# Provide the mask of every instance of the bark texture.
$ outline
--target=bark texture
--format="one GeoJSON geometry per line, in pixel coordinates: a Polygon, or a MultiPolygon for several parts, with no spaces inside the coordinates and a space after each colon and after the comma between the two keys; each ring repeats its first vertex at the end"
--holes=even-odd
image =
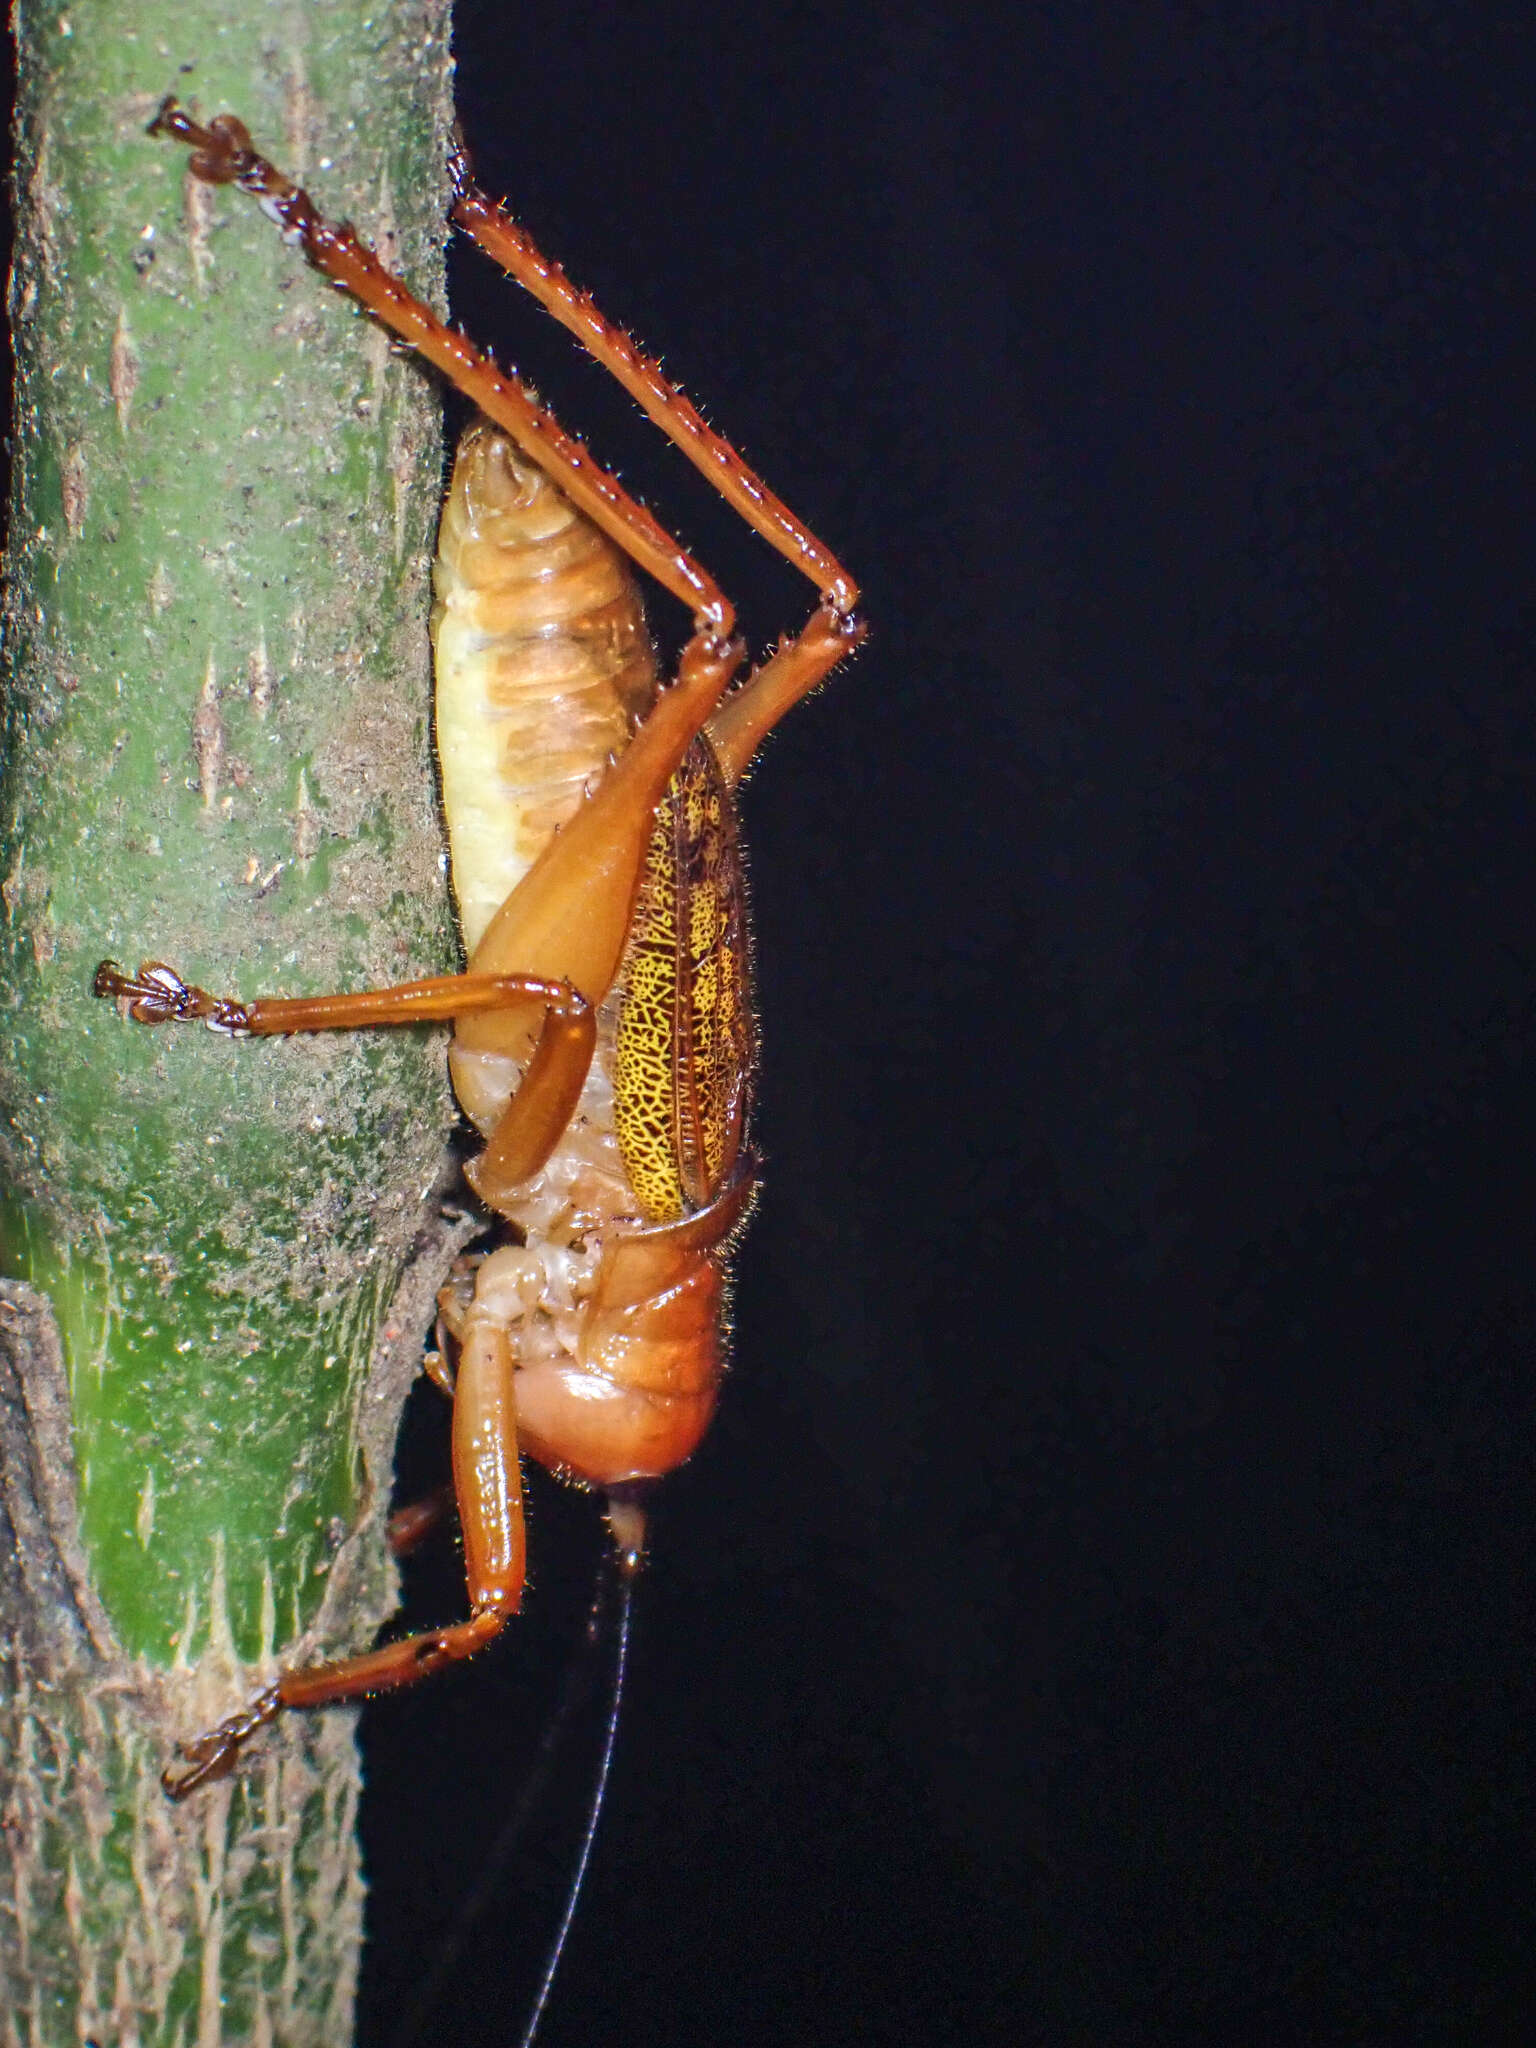
{"type": "Polygon", "coordinates": [[[0,2043],[345,2043],[362,1907],[350,1716],[289,1716],[232,1782],[174,1810],[157,1789],[171,1741],[227,1711],[282,1660],[366,1638],[394,1596],[380,1541],[393,1433],[443,1258],[461,1230],[438,1205],[451,1112],[436,1041],[410,1032],[238,1045],[194,1028],[143,1030],[89,995],[97,960],[163,957],[202,984],[238,994],[371,985],[443,969],[454,957],[428,743],[426,571],[441,468],[434,392],[239,196],[190,184],[182,149],[143,132],[167,89],[205,115],[229,107],[328,210],[355,218],[414,281],[440,300],[448,89],[446,0],[237,9],[200,0],[86,0],[65,10],[18,6],[17,249],[10,296],[18,371],[5,628],[4,784],[0,812],[0,1319],[0,1624],[8,1666],[0,1712],[0,2043]]]}

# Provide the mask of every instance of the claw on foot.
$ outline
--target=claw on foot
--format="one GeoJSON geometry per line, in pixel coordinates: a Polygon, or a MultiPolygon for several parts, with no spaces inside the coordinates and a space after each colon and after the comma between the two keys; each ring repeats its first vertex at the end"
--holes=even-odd
{"type": "Polygon", "coordinates": [[[136,976],[129,976],[112,960],[100,962],[92,982],[93,995],[118,1001],[128,1017],[141,1024],[157,1024],[172,1021],[203,1021],[210,1029],[231,1035],[245,1035],[251,1029],[246,1006],[234,1000],[214,996],[201,988],[184,982],[172,967],[160,961],[143,961],[136,976]]]}
{"type": "Polygon", "coordinates": [[[193,121],[184,111],[174,95],[166,95],[146,133],[171,136],[187,144],[194,151],[189,165],[193,175],[206,183],[224,184],[237,182],[253,157],[250,134],[242,122],[230,114],[220,114],[205,126],[193,121]]]}
{"type": "Polygon", "coordinates": [[[187,1745],[179,1745],[180,1763],[172,1763],[161,1774],[162,1789],[168,1798],[178,1803],[202,1786],[229,1775],[246,1741],[275,1718],[282,1705],[280,1683],[272,1684],[245,1707],[187,1745]]]}

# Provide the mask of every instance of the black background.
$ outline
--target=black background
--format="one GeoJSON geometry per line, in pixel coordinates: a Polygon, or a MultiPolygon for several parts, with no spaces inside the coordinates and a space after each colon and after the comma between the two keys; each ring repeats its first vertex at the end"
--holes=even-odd
{"type": "MultiPolygon", "coordinates": [[[[1533,489],[1529,404],[1532,147],[1527,27],[1513,10],[1151,5],[985,12],[834,6],[461,10],[460,101],[482,176],[708,407],[864,580],[871,646],[774,739],[744,798],[759,928],[767,1194],[740,1263],[735,1368],[713,1439],[666,1493],[609,1809],[546,2043],[1483,2042],[1530,2039],[1533,1111],[1525,1072],[1531,1008],[1533,489]]],[[[579,1610],[592,1536],[540,1495],[528,1647],[369,1722],[375,1953],[369,2007],[379,2042],[509,1803],[579,1610]]],[[[470,253],[456,300],[726,578],[759,645],[805,611],[802,589],[470,253]]],[[[514,2042],[563,1880],[581,1792],[571,1783],[552,1836],[511,1860],[437,2021],[443,2041],[514,2042]]]]}
{"type": "MultiPolygon", "coordinates": [[[[607,1815],[545,2044],[1488,2043],[1530,2039],[1533,1109],[1526,1074],[1533,982],[1531,335],[1533,124],[1526,10],[1395,5],[1097,5],[986,11],[832,5],[463,5],[459,101],[482,178],[677,375],[865,583],[870,647],[772,741],[744,797],[759,934],[766,1194],[740,1263],[734,1369],[713,1437],[663,1496],[607,1815]]],[[[588,1503],[539,1489],[529,1616],[475,1667],[365,1716],[372,1913],[362,2041],[385,2048],[490,1854],[568,1660],[598,1546],[588,1503]]],[[[758,648],[806,613],[806,593],[542,318],[469,253],[456,261],[456,306],[694,543],[734,593],[758,648]]],[[[505,1857],[423,2039],[515,2043],[563,1888],[597,1730],[579,1721],[536,1827],[505,1857]]],[[[447,1546],[412,1572],[418,1619],[443,1618],[456,1570],[447,1546]]],[[[429,1471],[441,1402],[415,1414],[411,1478],[429,1471]]]]}

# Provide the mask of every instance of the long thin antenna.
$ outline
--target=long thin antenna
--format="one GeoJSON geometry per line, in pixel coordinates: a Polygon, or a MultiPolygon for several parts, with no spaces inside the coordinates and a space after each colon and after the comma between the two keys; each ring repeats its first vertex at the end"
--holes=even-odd
{"type": "MultiPolygon", "coordinates": [[[[428,2022],[436,2019],[439,1996],[476,1927],[499,1896],[504,1869],[547,1785],[557,1750],[572,1714],[591,1686],[594,1650],[600,1642],[610,1600],[612,1559],[606,1552],[600,1562],[579,1651],[569,1664],[560,1697],[543,1730],[518,1797],[499,1830],[475,1884],[415,1988],[401,2023],[391,2036],[391,2048],[411,2048],[426,2035],[428,2022]]],[[[605,1783],[617,1714],[616,1694],[609,1715],[607,1742],[598,1785],[605,1783]]],[[[626,1579],[621,1629],[628,1636],[629,1585],[626,1579]]],[[[621,1673],[625,1646],[622,1642],[618,1661],[621,1673]]],[[[541,1997],[549,1995],[547,1979],[541,1997]]],[[[593,1823],[589,1820],[587,1851],[593,1823]]]]}
{"type": "Polygon", "coordinates": [[[619,1560],[619,1600],[613,1682],[603,1748],[594,1784],[584,1837],[566,1901],[565,1910],[550,1951],[540,1986],[518,2048],[532,2048],[563,1954],[565,1944],[577,1910],[602,1811],[617,1738],[628,1657],[633,1603],[634,1567],[629,1559],[619,1560]]]}

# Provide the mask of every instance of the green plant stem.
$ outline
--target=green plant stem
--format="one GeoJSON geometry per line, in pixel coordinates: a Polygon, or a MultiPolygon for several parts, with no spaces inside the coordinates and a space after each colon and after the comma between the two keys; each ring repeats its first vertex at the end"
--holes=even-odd
{"type": "Polygon", "coordinates": [[[230,108],[327,209],[367,224],[399,267],[440,300],[448,89],[446,6],[394,0],[238,10],[194,0],[87,0],[19,20],[15,453],[5,619],[4,779],[0,821],[0,1258],[9,1422],[0,1435],[0,1498],[14,1538],[0,1606],[10,1676],[0,1721],[7,1826],[0,1840],[0,2043],[343,2043],[348,2037],[362,1894],[351,1830],[357,1776],[348,1716],[290,1717],[235,1781],[174,1810],[155,1786],[170,1740],[227,1711],[275,1663],[369,1635],[393,1597],[380,1542],[390,1442],[449,1227],[431,1204],[451,1115],[437,1042],[414,1031],[242,1044],[187,1027],[144,1030],[89,994],[97,961],[165,958],[201,984],[240,995],[374,985],[441,970],[454,958],[427,734],[426,567],[441,464],[434,392],[240,197],[190,183],[183,150],[144,131],[167,89],[206,114],[230,108]]]}

